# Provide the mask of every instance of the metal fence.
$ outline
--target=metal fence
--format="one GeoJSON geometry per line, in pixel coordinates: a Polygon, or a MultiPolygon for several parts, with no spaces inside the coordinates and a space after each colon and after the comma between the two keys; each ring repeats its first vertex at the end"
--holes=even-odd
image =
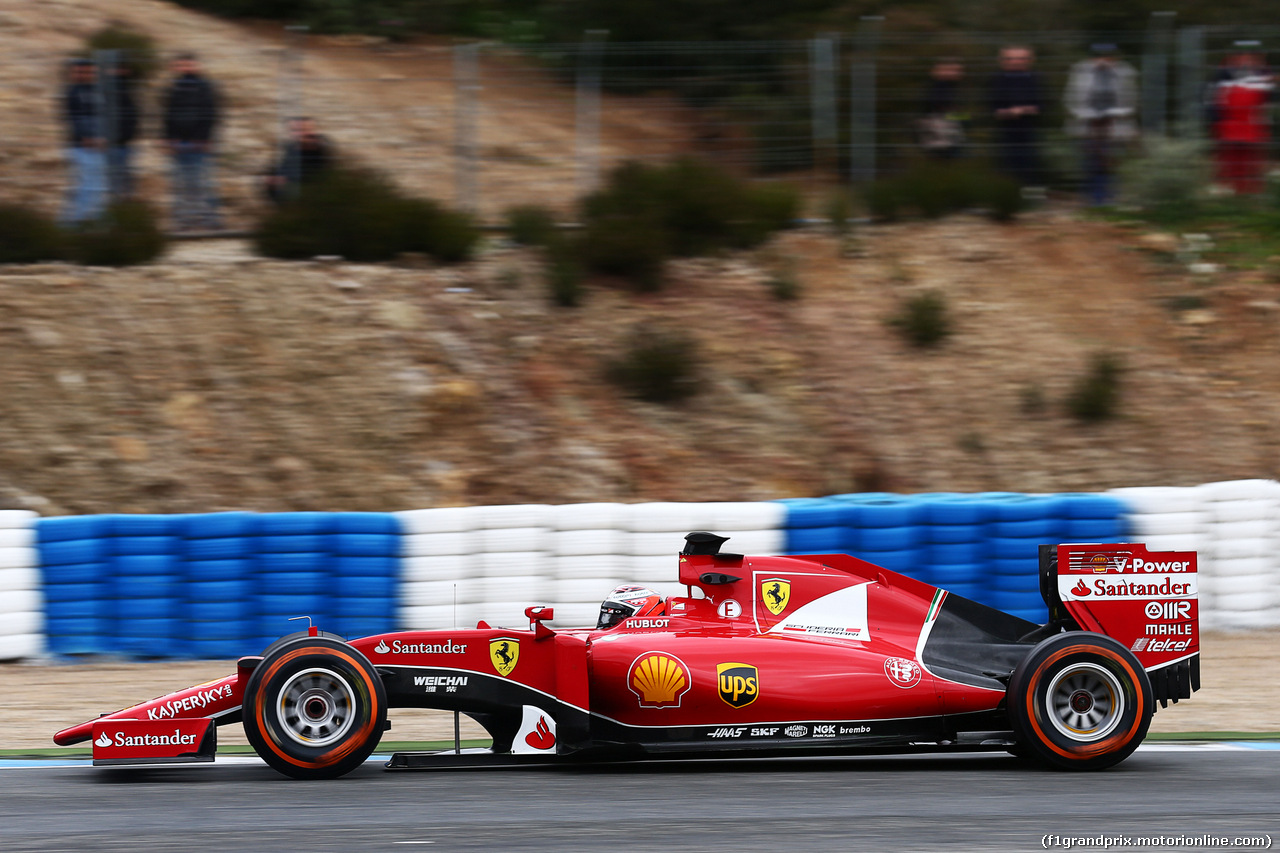
{"type": "MultiPolygon", "coordinates": [[[[683,153],[700,154],[746,173],[822,185],[863,181],[901,167],[920,155],[918,126],[931,67],[940,57],[954,58],[965,68],[959,95],[970,117],[965,150],[975,160],[989,156],[994,139],[985,99],[1001,45],[1020,44],[1034,49],[1047,107],[1040,136],[1052,181],[1069,187],[1077,177],[1075,149],[1064,132],[1063,91],[1071,65],[1086,56],[1091,42],[1111,41],[1139,74],[1141,133],[1195,138],[1203,136],[1206,88],[1241,38],[1273,44],[1280,28],[1178,27],[1172,15],[1155,15],[1146,31],[1114,33],[912,33],[883,31],[878,19],[864,19],[853,33],[828,33],[802,41],[622,44],[609,42],[605,33],[587,33],[581,43],[513,45],[478,43],[444,46],[400,45],[370,40],[323,38],[292,30],[279,40],[250,36],[236,53],[204,51],[204,65],[225,94],[226,112],[219,143],[220,191],[232,213],[248,215],[260,204],[259,174],[276,158],[286,117],[310,115],[343,154],[383,170],[408,188],[494,218],[514,204],[541,203],[567,211],[616,164],[631,159],[658,161],[683,153]]],[[[52,107],[41,113],[19,108],[0,109],[0,165],[11,194],[53,206],[61,176],[62,117],[57,103],[61,80],[53,57],[12,55],[0,59],[0,104],[22,105],[35,93],[52,107]]],[[[136,160],[142,195],[164,202],[167,166],[160,147],[143,145],[136,160]]],[[[158,137],[158,96],[164,81],[152,80],[139,91],[145,137],[158,137]]]]}

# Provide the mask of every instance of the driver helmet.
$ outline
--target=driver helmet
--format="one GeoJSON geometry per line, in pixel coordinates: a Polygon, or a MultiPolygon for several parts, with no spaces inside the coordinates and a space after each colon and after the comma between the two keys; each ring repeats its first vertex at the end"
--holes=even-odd
{"type": "Polygon", "coordinates": [[[652,589],[636,585],[625,585],[614,588],[606,597],[601,606],[597,629],[607,629],[632,616],[662,616],[666,614],[666,601],[661,595],[652,589]]]}

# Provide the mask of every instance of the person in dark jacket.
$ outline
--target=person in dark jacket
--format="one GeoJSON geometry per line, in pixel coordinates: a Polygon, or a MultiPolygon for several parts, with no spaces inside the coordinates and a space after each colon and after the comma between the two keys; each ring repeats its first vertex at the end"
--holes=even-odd
{"type": "Polygon", "coordinates": [[[130,198],[134,191],[134,182],[132,170],[133,149],[132,145],[137,136],[140,122],[140,114],[134,94],[131,70],[127,63],[117,62],[111,70],[110,84],[106,92],[113,107],[105,134],[107,142],[107,156],[109,187],[113,198],[130,198]]]}
{"type": "Polygon", "coordinates": [[[265,177],[264,188],[269,199],[279,204],[295,196],[300,187],[323,175],[330,167],[334,158],[333,146],[327,138],[316,131],[314,120],[309,117],[297,117],[289,122],[289,140],[284,146],[280,160],[265,177]]]}
{"type": "Polygon", "coordinates": [[[71,178],[68,188],[67,201],[60,219],[65,224],[77,225],[98,218],[106,204],[106,166],[105,147],[102,129],[96,67],[89,59],[77,59],[72,62],[69,69],[69,81],[63,97],[63,112],[68,132],[67,156],[71,167],[71,178]]]}
{"type": "Polygon", "coordinates": [[[989,105],[996,124],[997,136],[996,166],[1003,172],[1015,178],[1024,186],[1040,186],[1042,182],[1038,137],[1040,117],[1043,107],[1042,87],[1038,74],[1032,70],[1034,55],[1030,49],[1022,46],[1008,46],[1000,51],[1000,69],[992,79],[989,91],[989,105]]]}
{"type": "Polygon", "coordinates": [[[932,68],[923,106],[923,115],[918,124],[919,139],[922,148],[930,155],[939,159],[954,159],[962,154],[966,136],[965,127],[968,117],[963,110],[961,86],[964,73],[963,66],[959,60],[948,58],[937,61],[932,68]]]}
{"type": "Polygon", "coordinates": [[[215,135],[220,116],[219,96],[215,87],[202,73],[198,59],[190,53],[180,55],[173,63],[174,78],[164,98],[164,138],[173,162],[173,221],[178,230],[197,228],[215,229],[221,226],[212,173],[212,163],[215,135]]]}

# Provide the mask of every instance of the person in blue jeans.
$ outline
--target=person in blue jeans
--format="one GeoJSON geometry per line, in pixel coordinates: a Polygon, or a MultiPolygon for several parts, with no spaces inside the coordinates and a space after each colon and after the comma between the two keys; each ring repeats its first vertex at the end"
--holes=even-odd
{"type": "Polygon", "coordinates": [[[164,138],[173,162],[173,198],[172,217],[176,230],[217,229],[221,227],[218,201],[212,171],[215,132],[220,118],[219,96],[215,87],[201,72],[200,64],[194,54],[186,53],[178,56],[173,63],[174,78],[164,98],[164,138]]]}
{"type": "Polygon", "coordinates": [[[70,80],[64,94],[63,105],[68,131],[67,155],[71,166],[71,179],[68,189],[67,200],[59,220],[66,225],[80,225],[98,218],[107,204],[107,166],[106,151],[102,130],[96,68],[89,59],[77,59],[72,62],[69,70],[70,80]]]}

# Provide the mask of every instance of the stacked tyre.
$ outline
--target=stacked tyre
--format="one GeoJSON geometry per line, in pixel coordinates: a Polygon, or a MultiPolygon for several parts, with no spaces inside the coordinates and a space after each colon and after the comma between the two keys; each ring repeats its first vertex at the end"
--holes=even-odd
{"type": "Polygon", "coordinates": [[[220,659],[231,658],[262,651],[261,633],[257,618],[254,578],[255,517],[249,512],[186,515],[180,518],[180,549],[184,575],[182,621],[187,656],[200,659],[220,659]]]}
{"type": "Polygon", "coordinates": [[[179,517],[164,515],[107,515],[107,545],[111,579],[109,596],[114,617],[116,648],[123,654],[146,658],[184,656],[183,633],[180,621],[183,602],[183,566],[179,554],[179,517]]]}
{"type": "Polygon", "coordinates": [[[836,496],[835,500],[848,506],[841,518],[847,529],[846,539],[851,545],[849,553],[876,565],[930,583],[922,524],[924,503],[913,496],[875,493],[836,496]]]}
{"type": "Polygon", "coordinates": [[[105,654],[118,651],[115,638],[114,617],[109,599],[111,588],[107,541],[107,518],[102,515],[40,519],[36,525],[38,557],[45,602],[45,630],[49,652],[60,655],[105,654]]]}
{"type": "Polygon", "coordinates": [[[551,570],[555,584],[555,624],[561,626],[591,626],[596,624],[600,603],[609,591],[620,584],[631,580],[631,559],[627,554],[630,535],[624,530],[627,506],[617,503],[583,503],[553,506],[550,515],[550,538],[551,570]]]}
{"type": "Polygon", "coordinates": [[[852,511],[848,502],[839,502],[824,498],[800,498],[780,500],[786,511],[785,554],[798,554],[850,553],[858,547],[857,530],[852,521],[852,511]]]}
{"type": "Polygon", "coordinates": [[[34,526],[36,513],[18,510],[0,510],[0,660],[9,660],[38,655],[44,650],[44,608],[34,526]]]}
{"type": "Polygon", "coordinates": [[[324,629],[332,619],[332,580],[328,537],[332,532],[332,514],[315,512],[289,512],[255,515],[255,593],[257,609],[258,641],[264,647],[284,635],[306,627],[308,623],[303,617],[310,617],[310,623],[324,629]]]}
{"type": "Polygon", "coordinates": [[[1210,598],[1214,612],[1213,621],[1223,628],[1252,629],[1271,627],[1277,624],[1277,588],[1275,578],[1275,557],[1280,539],[1278,524],[1280,513],[1280,484],[1269,480],[1242,480],[1204,484],[1196,489],[1202,498],[1209,534],[1205,549],[1210,559],[1200,563],[1201,590],[1210,598]]]}
{"type": "Polygon", "coordinates": [[[925,542],[925,560],[928,582],[958,596],[977,601],[985,595],[984,581],[987,575],[986,536],[987,502],[966,495],[932,495],[924,504],[922,537],[925,542]]]}
{"type": "Polygon", "coordinates": [[[399,592],[400,527],[394,515],[382,513],[340,513],[333,516],[334,532],[330,537],[334,578],[333,631],[348,638],[363,637],[395,630],[399,592]]]}
{"type": "MultiPolygon", "coordinates": [[[[1152,486],[1111,489],[1108,495],[1121,501],[1127,509],[1126,520],[1131,538],[1146,545],[1150,551],[1194,551],[1198,553],[1198,564],[1202,580],[1212,572],[1213,559],[1208,549],[1210,521],[1205,509],[1205,494],[1196,488],[1152,486]]],[[[1213,593],[1202,583],[1199,596],[1199,608],[1202,629],[1216,627],[1213,593]]]]}
{"type": "Polygon", "coordinates": [[[474,581],[478,531],[481,524],[480,507],[450,507],[399,512],[396,517],[402,531],[401,545],[402,584],[398,619],[401,630],[420,630],[474,625],[478,588],[474,581]]]}
{"type": "Polygon", "coordinates": [[[553,605],[556,589],[549,549],[551,542],[551,507],[543,504],[480,506],[479,553],[476,560],[474,581],[477,597],[473,618],[496,626],[523,627],[529,625],[523,611],[534,604],[553,605]]]}
{"type": "Polygon", "coordinates": [[[1038,569],[1040,544],[1061,542],[1063,499],[1053,495],[1011,495],[992,500],[987,532],[989,574],[983,603],[1033,622],[1042,623],[1047,619],[1047,609],[1040,594],[1038,569]]]}

